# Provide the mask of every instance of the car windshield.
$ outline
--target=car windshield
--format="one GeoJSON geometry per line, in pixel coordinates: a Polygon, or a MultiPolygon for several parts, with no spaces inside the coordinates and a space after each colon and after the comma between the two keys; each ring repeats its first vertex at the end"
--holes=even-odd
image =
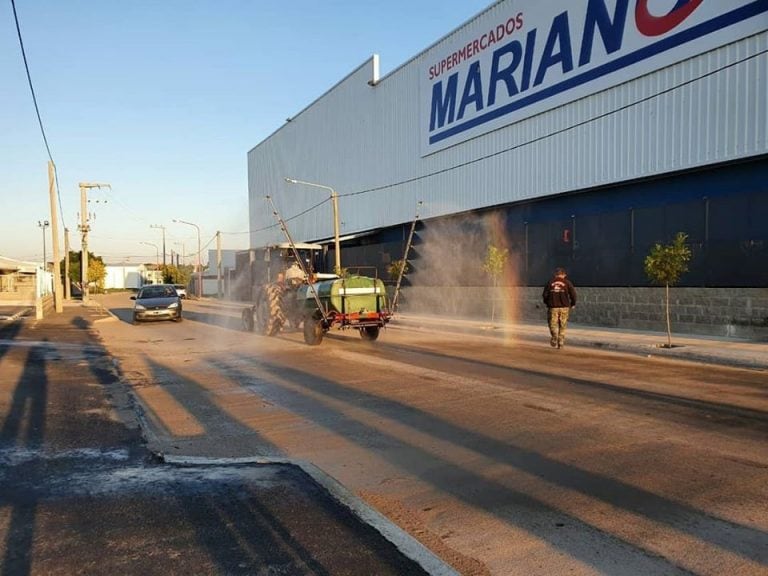
{"type": "Polygon", "coordinates": [[[174,288],[169,286],[150,286],[142,289],[139,295],[140,299],[169,297],[178,296],[174,288]]]}

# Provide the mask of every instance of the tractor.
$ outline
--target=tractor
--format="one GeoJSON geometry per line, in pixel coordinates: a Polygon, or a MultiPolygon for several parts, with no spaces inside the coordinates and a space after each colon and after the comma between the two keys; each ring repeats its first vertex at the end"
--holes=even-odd
{"type": "Polygon", "coordinates": [[[242,310],[242,324],[244,329],[269,336],[277,336],[287,325],[297,330],[303,326],[304,341],[311,346],[320,344],[324,336],[332,327],[341,329],[356,328],[364,340],[373,341],[377,339],[381,328],[385,326],[391,318],[385,285],[376,275],[372,277],[360,275],[361,268],[355,274],[345,273],[343,277],[333,274],[315,273],[315,266],[321,245],[284,243],[267,248],[264,252],[264,265],[257,266],[257,270],[264,282],[258,284],[255,296],[255,303],[242,310]],[[272,260],[275,253],[279,254],[279,258],[272,260]]]}

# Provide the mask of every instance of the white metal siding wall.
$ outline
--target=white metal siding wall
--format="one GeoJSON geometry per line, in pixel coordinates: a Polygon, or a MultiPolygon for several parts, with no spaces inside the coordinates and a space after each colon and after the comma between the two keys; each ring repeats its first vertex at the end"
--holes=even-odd
{"type": "MultiPolygon", "coordinates": [[[[283,217],[287,219],[313,206],[328,195],[322,190],[284,183],[284,175],[333,187],[339,192],[342,235],[410,221],[420,200],[425,201],[420,215],[426,218],[549,195],[767,153],[768,149],[768,33],[764,32],[422,158],[419,149],[419,74],[423,53],[372,86],[370,61],[359,68],[248,154],[251,242],[252,246],[284,240],[263,197],[272,194],[283,217]]],[[[333,234],[330,204],[288,222],[295,240],[323,239],[333,234]]],[[[494,7],[466,26],[481,27],[480,18],[493,13],[494,7]]]]}

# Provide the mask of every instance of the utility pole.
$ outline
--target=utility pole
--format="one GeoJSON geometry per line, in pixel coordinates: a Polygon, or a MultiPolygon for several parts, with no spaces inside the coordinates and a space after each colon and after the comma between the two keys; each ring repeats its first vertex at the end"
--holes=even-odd
{"type": "Polygon", "coordinates": [[[82,249],[81,261],[82,303],[87,303],[89,298],[88,275],[88,234],[89,230],[87,206],[87,190],[93,188],[111,188],[110,184],[92,183],[87,183],[81,182],[79,184],[81,200],[81,223],[80,227],[81,235],[81,251],[82,249]]]}
{"type": "Polygon", "coordinates": [[[42,267],[44,272],[47,272],[47,265],[46,242],[46,237],[45,230],[51,225],[47,219],[43,221],[38,221],[38,226],[42,229],[43,233],[42,235],[43,241],[43,257],[42,262],[43,266],[42,267]]]}
{"type": "Polygon", "coordinates": [[[166,248],[165,231],[166,227],[163,225],[150,225],[150,228],[162,229],[162,237],[163,259],[163,265],[165,268],[166,264],[166,248]]]}
{"type": "Polygon", "coordinates": [[[55,172],[54,162],[48,161],[49,194],[51,215],[51,226],[53,257],[54,266],[53,275],[54,297],[54,308],[56,313],[63,312],[62,290],[60,257],[58,239],[58,215],[56,207],[55,172]]]}
{"type": "Polygon", "coordinates": [[[216,234],[217,242],[217,295],[220,300],[223,296],[222,283],[222,259],[221,236],[221,232],[217,230],[216,234]]]}
{"type": "Polygon", "coordinates": [[[195,227],[197,234],[197,244],[198,248],[197,255],[197,274],[198,278],[197,289],[197,294],[198,298],[202,298],[203,290],[202,284],[203,280],[203,274],[201,262],[201,244],[200,227],[196,224],[186,221],[178,219],[175,219],[172,221],[188,225],[195,227]]]}
{"type": "Polygon", "coordinates": [[[70,301],[71,297],[70,272],[70,252],[69,233],[69,229],[65,227],[65,268],[64,277],[65,299],[70,301]]]}

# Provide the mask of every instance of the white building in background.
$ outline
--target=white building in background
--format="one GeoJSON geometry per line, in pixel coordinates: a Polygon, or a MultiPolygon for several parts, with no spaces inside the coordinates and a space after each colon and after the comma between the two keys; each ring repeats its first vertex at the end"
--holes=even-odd
{"type": "Polygon", "coordinates": [[[150,268],[143,264],[137,264],[122,263],[118,264],[105,264],[106,274],[103,287],[107,290],[112,289],[137,289],[146,284],[153,284],[162,283],[162,271],[150,268]]]}

